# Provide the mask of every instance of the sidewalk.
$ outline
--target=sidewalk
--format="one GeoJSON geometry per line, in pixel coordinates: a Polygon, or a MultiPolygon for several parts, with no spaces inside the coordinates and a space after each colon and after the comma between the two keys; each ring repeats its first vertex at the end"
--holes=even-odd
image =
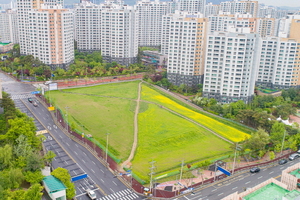
{"type": "MultiPolygon", "coordinates": [[[[192,174],[196,177],[189,179],[183,179],[179,182],[183,185],[187,187],[189,187],[194,184],[199,183],[206,180],[214,177],[215,175],[215,173],[211,171],[207,170],[205,170],[202,172],[202,176],[201,173],[200,175],[197,169],[192,170],[192,174]]],[[[250,162],[236,162],[235,169],[237,169],[243,167],[250,166],[255,164],[259,164],[268,161],[270,161],[268,153],[267,153],[259,160],[254,161],[250,162]]],[[[173,189],[173,191],[175,191],[180,188],[182,188],[183,187],[178,184],[179,180],[173,180],[175,181],[170,181],[162,183],[156,186],[156,189],[164,190],[166,186],[174,186],[173,189]]],[[[225,168],[228,170],[232,170],[232,168],[233,162],[227,162],[225,168]]],[[[286,155],[288,156],[291,152],[291,150],[285,150],[282,155],[286,155]]],[[[280,152],[278,153],[276,153],[276,158],[281,156],[280,152]]],[[[220,175],[219,172],[218,175],[220,175]]]]}

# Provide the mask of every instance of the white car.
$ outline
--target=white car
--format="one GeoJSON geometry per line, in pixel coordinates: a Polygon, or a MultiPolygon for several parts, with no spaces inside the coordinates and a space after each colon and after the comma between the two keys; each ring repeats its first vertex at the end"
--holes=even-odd
{"type": "Polygon", "coordinates": [[[93,190],[89,189],[86,190],[88,197],[89,195],[90,199],[94,199],[93,200],[97,198],[96,195],[96,194],[93,190]]]}

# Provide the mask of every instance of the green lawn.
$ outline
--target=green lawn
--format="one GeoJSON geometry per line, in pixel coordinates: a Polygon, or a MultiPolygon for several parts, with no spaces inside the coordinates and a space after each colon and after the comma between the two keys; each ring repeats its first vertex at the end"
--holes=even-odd
{"type": "Polygon", "coordinates": [[[153,104],[142,103],[141,110],[139,114],[139,136],[138,138],[139,144],[133,161],[132,161],[134,173],[144,180],[149,180],[148,174],[150,165],[149,162],[155,159],[156,163],[156,173],[163,171],[169,170],[180,164],[181,160],[185,160],[185,163],[207,159],[210,159],[226,152],[230,152],[230,144],[224,141],[202,128],[197,126],[196,125],[153,104]]]}
{"type": "MultiPolygon", "coordinates": [[[[67,106],[69,107],[68,112],[68,116],[69,124],[74,124],[77,129],[86,134],[91,134],[96,140],[105,145],[106,143],[106,132],[112,133],[109,136],[109,142],[110,150],[120,159],[126,159],[130,153],[133,140],[133,125],[135,102],[131,100],[115,98],[106,98],[94,96],[79,95],[75,94],[63,93],[59,91],[51,91],[51,98],[60,109],[65,110],[62,112],[66,113],[65,108],[67,106]]],[[[79,92],[85,92],[83,87],[79,92]]],[[[103,92],[100,90],[104,87],[99,87],[99,92],[103,92]]]]}
{"type": "Polygon", "coordinates": [[[137,99],[138,87],[139,81],[129,81],[131,82],[126,82],[116,83],[106,84],[95,86],[85,87],[81,88],[77,88],[62,90],[65,91],[77,93],[81,93],[98,95],[109,96],[127,98],[133,99],[137,99]]]}

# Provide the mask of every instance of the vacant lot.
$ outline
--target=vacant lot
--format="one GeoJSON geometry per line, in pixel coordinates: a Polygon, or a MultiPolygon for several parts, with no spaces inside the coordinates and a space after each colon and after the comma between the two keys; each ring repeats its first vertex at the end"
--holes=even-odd
{"type": "Polygon", "coordinates": [[[173,114],[166,110],[161,108],[156,105],[143,103],[141,113],[139,113],[139,145],[133,161],[132,161],[134,172],[141,178],[145,180],[149,179],[148,174],[150,165],[149,162],[155,159],[156,163],[156,173],[170,169],[180,164],[181,160],[185,160],[186,163],[199,160],[210,159],[230,151],[230,144],[221,139],[202,128],[178,116],[173,114]]]}
{"type": "Polygon", "coordinates": [[[216,120],[185,107],[168,98],[167,97],[162,95],[153,89],[152,89],[145,85],[143,85],[142,90],[142,99],[145,100],[157,103],[166,107],[199,123],[203,125],[217,133],[230,140],[234,142],[238,142],[243,140],[247,137],[249,137],[249,135],[248,134],[230,126],[224,124],[216,120]]]}

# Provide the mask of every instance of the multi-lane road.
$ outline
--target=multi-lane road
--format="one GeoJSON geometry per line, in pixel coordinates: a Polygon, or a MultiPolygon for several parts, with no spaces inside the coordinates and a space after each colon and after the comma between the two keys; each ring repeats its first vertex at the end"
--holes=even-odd
{"type": "MultiPolygon", "coordinates": [[[[86,193],[86,189],[91,189],[96,192],[98,200],[121,200],[144,199],[129,189],[118,179],[97,159],[84,147],[69,138],[54,122],[48,110],[40,103],[35,108],[26,98],[31,97],[36,98],[30,93],[36,89],[30,84],[26,84],[17,82],[4,74],[0,73],[0,77],[4,91],[10,94],[16,105],[22,112],[33,118],[38,130],[44,133],[46,139],[43,144],[47,152],[50,150],[57,154],[52,164],[54,168],[61,167],[68,169],[72,177],[87,174],[87,178],[82,179],[74,182],[76,187],[76,198],[79,200],[89,199],[86,193]]],[[[194,194],[189,194],[177,199],[184,200],[188,199],[193,200],[218,200],[236,191],[241,192],[258,184],[272,177],[280,180],[281,171],[300,161],[290,161],[284,165],[277,165],[262,169],[259,173],[251,174],[248,171],[223,180],[214,184],[201,188],[195,189],[194,194]]]]}
{"type": "Polygon", "coordinates": [[[81,200],[90,199],[86,194],[86,189],[91,189],[96,192],[98,200],[118,200],[116,199],[124,200],[143,199],[127,187],[118,179],[96,158],[84,147],[69,138],[54,122],[48,110],[40,103],[35,98],[30,92],[34,91],[35,89],[32,85],[20,83],[1,73],[0,74],[0,78],[2,81],[2,87],[4,91],[10,94],[16,105],[22,112],[33,118],[39,132],[44,134],[46,139],[43,143],[46,151],[52,150],[56,155],[56,156],[52,163],[53,168],[62,167],[67,169],[73,178],[82,175],[87,175],[87,177],[83,179],[74,182],[76,189],[76,199],[81,200]],[[38,102],[38,106],[34,107],[26,98],[31,97],[38,102]]]}

